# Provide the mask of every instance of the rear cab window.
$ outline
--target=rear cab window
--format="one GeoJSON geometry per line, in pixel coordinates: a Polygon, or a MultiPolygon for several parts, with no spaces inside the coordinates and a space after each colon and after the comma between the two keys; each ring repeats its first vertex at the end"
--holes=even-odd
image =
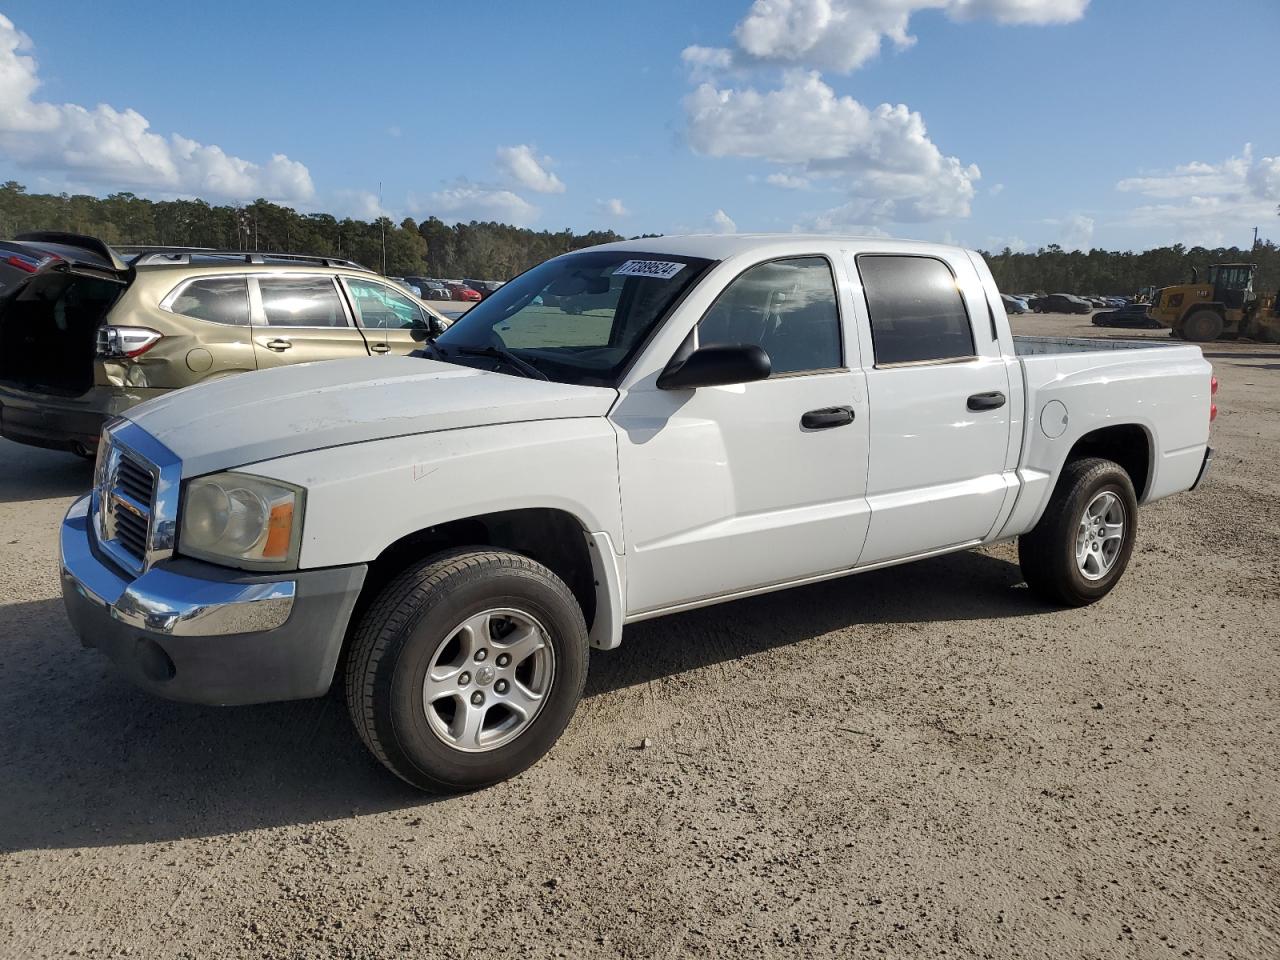
{"type": "Polygon", "coordinates": [[[928,256],[912,255],[860,254],[856,259],[869,315],[876,366],[968,360],[976,357],[975,343],[970,319],[954,273],[943,260],[928,256]]]}

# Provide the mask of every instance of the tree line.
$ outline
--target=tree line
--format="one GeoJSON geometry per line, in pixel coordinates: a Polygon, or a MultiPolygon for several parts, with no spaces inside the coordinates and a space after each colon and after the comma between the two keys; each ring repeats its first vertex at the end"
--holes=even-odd
{"type": "Polygon", "coordinates": [[[346,258],[391,276],[420,275],[445,278],[508,279],[555,255],[588,246],[625,239],[614,231],[536,231],[493,222],[447,224],[434,216],[419,223],[408,217],[397,223],[386,217],[369,221],[323,213],[305,213],[261,199],[245,205],[215,205],[203,200],[151,200],[126,192],[106,196],[34,194],[15,181],[0,183],[0,237],[7,238],[26,231],[54,230],[94,236],[114,245],[184,246],[299,253],[346,258]]]}
{"type": "MultiPolygon", "coordinates": [[[[447,223],[433,216],[418,223],[408,217],[397,223],[386,217],[369,221],[323,213],[305,213],[261,199],[245,205],[217,205],[201,200],[150,200],[125,192],[105,196],[28,193],[20,183],[10,181],[0,185],[0,238],[31,230],[57,230],[92,235],[112,244],[148,244],[304,253],[346,258],[392,276],[417,275],[452,278],[507,279],[553,256],[587,246],[624,239],[614,231],[536,231],[496,222],[447,223]]],[[[1054,244],[1031,252],[1000,251],[985,254],[1002,291],[1131,295],[1146,286],[1163,286],[1189,279],[1193,267],[1202,269],[1215,262],[1254,262],[1260,264],[1258,290],[1273,291],[1280,285],[1280,246],[1265,240],[1252,249],[1169,246],[1137,252],[1103,250],[1067,251],[1054,244]]]]}
{"type": "Polygon", "coordinates": [[[1251,249],[1235,247],[1186,247],[1180,244],[1137,252],[1094,249],[1087,251],[1067,251],[1054,244],[1031,253],[1007,250],[985,254],[1000,290],[1011,293],[1066,293],[1090,295],[1132,295],[1145,286],[1161,287],[1190,280],[1193,268],[1199,269],[1201,280],[1205,277],[1205,267],[1215,263],[1257,263],[1259,268],[1254,290],[1274,293],[1280,285],[1280,246],[1271,241],[1261,241],[1251,249]]]}

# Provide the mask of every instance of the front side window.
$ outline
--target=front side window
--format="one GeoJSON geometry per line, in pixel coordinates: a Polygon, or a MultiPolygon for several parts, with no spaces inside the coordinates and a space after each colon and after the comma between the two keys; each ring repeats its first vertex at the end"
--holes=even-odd
{"type": "Polygon", "coordinates": [[[169,303],[169,309],[176,313],[206,321],[231,325],[249,325],[249,304],[246,278],[242,277],[213,277],[188,282],[169,303]]]}
{"type": "Polygon", "coordinates": [[[420,308],[405,296],[380,283],[347,277],[346,283],[356,310],[357,321],[363,328],[378,329],[396,329],[426,326],[427,320],[420,308]]]}
{"type": "Polygon", "coordinates": [[[967,312],[955,276],[943,261],[929,257],[880,255],[863,255],[856,258],[870,318],[876,365],[963,359],[975,356],[974,340],[967,312]]]}
{"type": "Polygon", "coordinates": [[[666,254],[649,254],[625,251],[585,251],[550,260],[505,284],[466,313],[433,343],[438,356],[448,361],[474,365],[488,362],[479,358],[485,351],[504,350],[553,380],[590,385],[613,385],[659,323],[711,264],[710,260],[666,254]]]}
{"type": "Polygon", "coordinates": [[[840,368],[842,364],[840,326],[834,281],[828,260],[819,256],[767,262],[750,268],[731,282],[700,322],[698,330],[699,346],[757,344],[770,356],[772,376],[840,368]]]}
{"type": "Polygon", "coordinates": [[[269,326],[302,327],[347,327],[349,323],[333,280],[328,277],[263,277],[258,280],[265,319],[269,326]]]}

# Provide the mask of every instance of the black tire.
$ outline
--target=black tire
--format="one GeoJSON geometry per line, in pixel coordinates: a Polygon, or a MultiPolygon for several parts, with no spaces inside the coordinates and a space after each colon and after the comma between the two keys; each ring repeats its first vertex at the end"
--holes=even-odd
{"type": "Polygon", "coordinates": [[[1215,340],[1222,334],[1224,324],[1221,316],[1213,310],[1198,310],[1187,317],[1184,321],[1182,327],[1182,335],[1184,339],[1193,342],[1207,342],[1215,340]]]}
{"type": "Polygon", "coordinates": [[[413,565],[390,582],[367,609],[354,634],[346,671],[347,702],[355,727],[372,754],[397,776],[414,786],[434,793],[482,788],[517,775],[542,757],[555,743],[572,716],[584,688],[588,661],[587,630],[580,607],[568,587],[548,568],[522,555],[480,547],[451,550],[413,565]],[[424,677],[434,655],[453,630],[469,616],[494,607],[512,608],[532,617],[544,626],[554,657],[554,670],[543,704],[527,727],[509,742],[485,752],[464,752],[445,742],[429,724],[422,694],[424,677]]]}
{"type": "Polygon", "coordinates": [[[1133,551],[1137,530],[1137,501],[1132,482],[1127,472],[1114,461],[1091,457],[1069,461],[1065,466],[1048,506],[1035,528],[1019,539],[1019,561],[1027,584],[1037,596],[1052,603],[1075,607],[1091,604],[1108,594],[1124,573],[1133,551]],[[1124,510],[1125,527],[1121,546],[1110,569],[1100,579],[1091,580],[1082,573],[1076,561],[1076,540],[1085,509],[1102,492],[1116,493],[1124,510]]]}

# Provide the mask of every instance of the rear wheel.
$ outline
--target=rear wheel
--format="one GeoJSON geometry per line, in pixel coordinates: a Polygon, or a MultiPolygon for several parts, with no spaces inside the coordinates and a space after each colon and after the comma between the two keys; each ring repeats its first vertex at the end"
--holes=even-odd
{"type": "Polygon", "coordinates": [[[1187,317],[1183,324],[1182,329],[1183,338],[1193,342],[1206,342],[1215,340],[1223,333],[1223,318],[1213,310],[1198,310],[1187,317]]]}
{"type": "Polygon", "coordinates": [[[1100,458],[1084,458],[1067,463],[1046,511],[1034,529],[1019,539],[1019,561],[1029,587],[1045,600],[1070,606],[1084,606],[1104,597],[1123,575],[1131,556],[1137,531],[1137,500],[1128,472],[1112,461],[1100,458]]]}
{"type": "Polygon", "coordinates": [[[418,788],[437,792],[481,788],[520,773],[547,752],[567,725],[581,695],[587,672],[587,631],[580,608],[568,587],[548,569],[523,555],[479,548],[444,553],[411,567],[385,587],[358,625],[347,667],[347,700],[354,724],[370,751],[395,774],[418,788]]]}

